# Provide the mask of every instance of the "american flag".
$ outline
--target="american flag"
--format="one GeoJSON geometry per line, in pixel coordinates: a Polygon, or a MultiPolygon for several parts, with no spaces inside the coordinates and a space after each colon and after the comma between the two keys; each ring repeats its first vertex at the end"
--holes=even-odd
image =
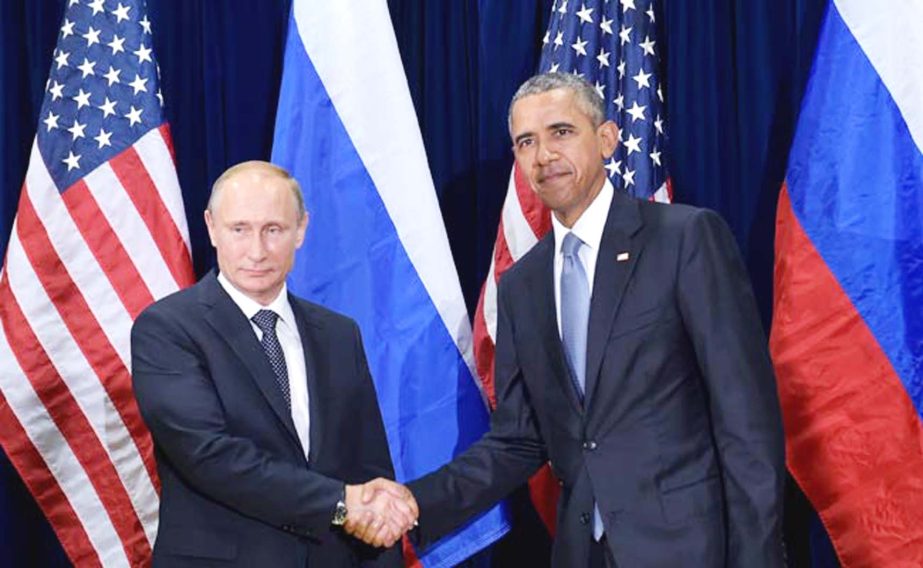
{"type": "Polygon", "coordinates": [[[71,561],[78,566],[135,566],[148,564],[156,532],[159,488],[150,437],[143,424],[130,389],[129,333],[134,317],[151,302],[193,282],[188,233],[168,129],[164,121],[158,69],[152,52],[151,27],[142,0],[69,0],[60,30],[30,160],[0,280],[0,443],[51,523],[71,561]]]}
{"type": "MultiPolygon", "coordinates": [[[[575,73],[588,81],[605,102],[607,116],[619,126],[619,147],[605,166],[614,187],[640,198],[669,202],[671,198],[663,157],[665,120],[663,91],[658,75],[660,67],[657,27],[659,4],[653,0],[593,0],[579,3],[572,0],[556,0],[553,5],[548,29],[544,37],[539,72],[575,73]]],[[[514,166],[503,207],[491,264],[477,307],[474,324],[475,355],[478,371],[491,404],[495,405],[493,366],[497,316],[496,287],[503,273],[549,231],[551,226],[549,213],[531,189],[525,177],[514,166]]],[[[533,502],[546,525],[553,530],[558,487],[546,468],[530,481],[533,502]]]]}

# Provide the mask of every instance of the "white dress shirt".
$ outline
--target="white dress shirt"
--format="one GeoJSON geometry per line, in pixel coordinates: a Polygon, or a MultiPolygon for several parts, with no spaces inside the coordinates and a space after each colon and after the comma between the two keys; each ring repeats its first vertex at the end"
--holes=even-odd
{"type": "Polygon", "coordinates": [[[262,331],[251,319],[258,311],[264,309],[273,311],[278,315],[276,333],[284,355],[288,376],[291,404],[291,416],[306,459],[308,459],[310,447],[310,418],[305,357],[302,343],[293,311],[287,297],[287,288],[284,283],[279,295],[269,304],[264,306],[250,298],[234,287],[224,275],[220,273],[217,278],[221,285],[248,320],[258,340],[262,341],[262,331]]]}
{"type": "Polygon", "coordinates": [[[560,281],[563,264],[563,255],[561,251],[563,240],[568,232],[572,232],[584,243],[578,250],[578,257],[584,268],[587,278],[591,301],[595,274],[596,263],[603,233],[614,193],[614,189],[607,177],[601,191],[569,230],[552,214],[552,223],[555,244],[554,265],[554,288],[556,313],[559,335],[561,334],[561,302],[560,281]]]}
{"type": "MultiPolygon", "coordinates": [[[[595,274],[595,270],[603,233],[614,194],[614,189],[607,177],[603,188],[570,229],[566,228],[552,213],[552,224],[555,242],[554,269],[554,286],[556,313],[559,335],[561,335],[561,289],[560,281],[563,264],[563,255],[561,251],[563,240],[568,232],[574,233],[584,244],[578,250],[577,255],[585,270],[589,289],[589,296],[591,302],[595,274]]],[[[604,533],[604,527],[598,506],[594,501],[593,538],[598,542],[604,533]]]]}

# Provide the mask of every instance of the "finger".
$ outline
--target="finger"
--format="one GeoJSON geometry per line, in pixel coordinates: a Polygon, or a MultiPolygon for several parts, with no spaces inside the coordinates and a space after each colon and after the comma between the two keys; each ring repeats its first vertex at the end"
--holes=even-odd
{"type": "Polygon", "coordinates": [[[413,498],[410,492],[406,487],[391,480],[383,478],[377,478],[372,482],[377,490],[385,492],[397,498],[404,499],[413,498]]]}
{"type": "Polygon", "coordinates": [[[389,523],[385,522],[376,534],[374,540],[375,544],[374,545],[378,547],[389,547],[395,542],[401,533],[398,528],[389,523]]]}
{"type": "Polygon", "coordinates": [[[407,503],[410,508],[415,519],[418,518],[420,513],[418,504],[410,491],[408,490],[409,497],[403,502],[407,503]]]}
{"type": "Polygon", "coordinates": [[[412,516],[413,512],[411,507],[409,503],[405,500],[400,498],[392,498],[390,501],[390,506],[395,510],[400,512],[405,515],[412,516]]]}
{"type": "Polygon", "coordinates": [[[359,521],[353,535],[354,536],[359,539],[367,542],[376,531],[373,527],[377,517],[370,511],[363,511],[359,517],[359,521]]]}
{"type": "Polygon", "coordinates": [[[374,482],[370,482],[362,485],[361,497],[361,501],[363,505],[367,505],[372,502],[374,498],[377,491],[375,485],[374,487],[374,482]]]}
{"type": "Polygon", "coordinates": [[[393,522],[399,526],[401,532],[405,532],[411,528],[416,518],[412,513],[410,509],[405,505],[403,501],[397,500],[393,500],[390,504],[388,512],[391,517],[393,522]]]}
{"type": "Polygon", "coordinates": [[[380,546],[379,544],[375,544],[376,540],[375,540],[378,534],[385,522],[381,516],[376,516],[363,530],[361,539],[366,542],[374,545],[375,546],[380,546]]]}

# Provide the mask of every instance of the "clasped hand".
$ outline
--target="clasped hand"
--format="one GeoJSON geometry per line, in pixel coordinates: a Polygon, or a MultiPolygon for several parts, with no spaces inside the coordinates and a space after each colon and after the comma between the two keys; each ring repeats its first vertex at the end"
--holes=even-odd
{"type": "Polygon", "coordinates": [[[405,486],[383,478],[379,478],[360,485],[346,485],[346,503],[348,514],[344,529],[350,535],[376,547],[390,547],[416,525],[419,512],[417,504],[412,494],[405,486]]]}

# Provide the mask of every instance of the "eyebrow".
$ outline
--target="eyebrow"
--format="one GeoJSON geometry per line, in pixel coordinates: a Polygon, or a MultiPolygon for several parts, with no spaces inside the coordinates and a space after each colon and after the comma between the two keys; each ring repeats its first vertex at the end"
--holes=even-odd
{"type": "Polygon", "coordinates": [[[574,124],[567,122],[556,122],[547,127],[547,130],[556,130],[560,128],[575,128],[574,124]]]}
{"type": "MultiPolygon", "coordinates": [[[[562,128],[576,128],[575,124],[564,121],[560,121],[551,124],[546,127],[545,130],[552,131],[562,128]]],[[[514,142],[516,145],[522,140],[534,136],[533,132],[529,131],[521,134],[515,137],[514,142]]]]}
{"type": "Polygon", "coordinates": [[[521,140],[531,137],[535,134],[531,132],[525,132],[515,137],[514,142],[514,144],[518,144],[521,140]]]}

